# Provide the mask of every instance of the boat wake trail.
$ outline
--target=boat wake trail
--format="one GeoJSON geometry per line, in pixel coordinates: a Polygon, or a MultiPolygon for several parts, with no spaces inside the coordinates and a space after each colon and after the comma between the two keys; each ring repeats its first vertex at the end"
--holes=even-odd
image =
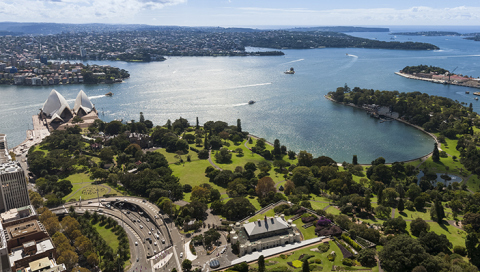
{"type": "Polygon", "coordinates": [[[87,97],[90,99],[95,99],[105,97],[105,95],[96,95],[98,96],[93,96],[87,97]]]}
{"type": "Polygon", "coordinates": [[[248,105],[248,103],[240,103],[238,104],[234,104],[233,107],[236,107],[248,105]]]}
{"type": "Polygon", "coordinates": [[[282,65],[296,62],[302,61],[305,59],[297,59],[299,60],[295,60],[288,62],[280,64],[278,65],[282,65]]]}
{"type": "Polygon", "coordinates": [[[358,59],[358,56],[350,54],[347,55],[356,59],[358,59]]]}
{"type": "Polygon", "coordinates": [[[271,85],[273,83],[260,83],[258,84],[254,84],[239,86],[227,88],[228,89],[246,88],[250,87],[263,86],[267,85],[271,85]]]}

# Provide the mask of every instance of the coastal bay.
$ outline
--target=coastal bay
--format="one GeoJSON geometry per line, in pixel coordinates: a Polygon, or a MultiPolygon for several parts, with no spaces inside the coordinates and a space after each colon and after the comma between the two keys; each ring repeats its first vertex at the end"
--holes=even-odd
{"type": "MultiPolygon", "coordinates": [[[[240,117],[244,129],[271,142],[277,138],[293,151],[306,150],[315,155],[327,155],[339,162],[351,160],[353,154],[358,155],[359,163],[368,163],[381,155],[389,162],[406,160],[425,155],[433,149],[433,140],[419,131],[398,122],[380,122],[367,116],[364,111],[331,103],[322,97],[329,92],[346,83],[350,86],[405,92],[419,91],[442,96],[473,104],[474,110],[479,112],[480,105],[459,86],[443,85],[411,80],[396,76],[393,72],[413,63],[450,67],[459,66],[457,72],[474,76],[480,65],[470,60],[480,53],[474,42],[454,37],[414,37],[440,46],[440,51],[414,51],[359,49],[330,49],[284,50],[286,56],[250,57],[169,57],[166,62],[143,63],[114,62],[114,65],[129,71],[132,76],[123,83],[112,85],[59,86],[55,88],[73,105],[73,100],[80,89],[84,90],[98,109],[100,118],[105,121],[138,119],[140,110],[156,124],[165,124],[167,119],[174,120],[181,116],[193,122],[198,115],[201,123],[211,120],[224,120],[232,124],[240,117]],[[285,75],[283,71],[295,67],[296,75],[285,75]],[[114,92],[114,97],[105,97],[104,93],[114,92]],[[248,100],[258,101],[253,105],[247,105],[248,100]]],[[[25,139],[25,131],[31,124],[31,116],[37,113],[52,87],[40,87],[0,86],[0,114],[5,117],[0,122],[1,131],[8,134],[11,148],[25,139]]],[[[389,33],[354,33],[354,35],[375,37],[379,39],[390,39],[389,33]]],[[[95,61],[99,64],[113,64],[107,61],[95,61]]],[[[259,51],[257,47],[249,51],[259,51]]]]}

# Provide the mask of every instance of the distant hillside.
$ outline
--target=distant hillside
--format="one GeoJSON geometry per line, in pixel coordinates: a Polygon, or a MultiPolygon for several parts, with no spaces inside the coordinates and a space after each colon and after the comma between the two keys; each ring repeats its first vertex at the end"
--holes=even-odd
{"type": "Polygon", "coordinates": [[[348,32],[389,32],[389,28],[376,28],[364,27],[342,26],[326,26],[322,27],[317,27],[295,28],[287,29],[285,30],[296,31],[313,31],[332,32],[343,32],[341,33],[348,32]]]}
{"type": "MultiPolygon", "coordinates": [[[[205,32],[226,32],[230,33],[235,32],[249,32],[266,31],[258,29],[233,27],[232,28],[216,27],[195,27],[173,26],[160,26],[140,24],[100,24],[96,23],[88,24],[70,24],[48,23],[28,23],[6,22],[0,22],[0,36],[5,35],[12,35],[12,36],[24,34],[43,35],[57,34],[64,32],[99,32],[122,31],[139,31],[162,30],[202,31],[205,32]]],[[[325,26],[323,27],[313,27],[297,28],[283,29],[288,31],[309,32],[315,31],[322,32],[388,32],[389,28],[372,28],[364,27],[342,26],[325,26]]]]}

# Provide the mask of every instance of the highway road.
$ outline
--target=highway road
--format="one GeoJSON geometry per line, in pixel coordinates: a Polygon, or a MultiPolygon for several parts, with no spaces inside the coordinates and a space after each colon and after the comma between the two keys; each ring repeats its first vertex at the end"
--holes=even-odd
{"type": "Polygon", "coordinates": [[[182,271],[181,266],[184,245],[183,236],[179,233],[177,228],[171,223],[165,223],[164,218],[167,222],[171,222],[168,217],[159,213],[159,208],[155,205],[138,197],[109,197],[111,198],[92,199],[87,201],[66,203],[64,206],[50,209],[58,214],[68,212],[69,207],[72,205],[77,213],[83,213],[87,210],[92,213],[95,211],[100,214],[112,217],[120,223],[126,231],[129,238],[132,266],[127,270],[132,272],[145,271],[153,271],[152,267],[159,262],[163,263],[165,262],[159,254],[163,251],[167,255],[172,252],[173,255],[166,265],[155,271],[170,271],[175,267],[178,271],[182,271]]]}

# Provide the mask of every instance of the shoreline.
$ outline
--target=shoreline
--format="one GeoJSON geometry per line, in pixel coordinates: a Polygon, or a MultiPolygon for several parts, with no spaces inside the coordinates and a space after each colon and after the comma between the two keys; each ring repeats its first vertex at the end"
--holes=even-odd
{"type": "Polygon", "coordinates": [[[430,79],[428,78],[419,77],[412,75],[400,72],[395,72],[395,74],[406,78],[411,79],[425,81],[434,83],[438,84],[447,85],[452,85],[471,88],[478,89],[480,89],[480,87],[471,86],[463,84],[464,83],[454,82],[455,81],[448,82],[445,80],[430,79]]]}
{"type": "MultiPolygon", "coordinates": [[[[440,143],[435,135],[431,133],[426,131],[422,128],[399,118],[389,117],[396,121],[398,121],[406,125],[408,125],[420,131],[429,136],[437,143],[439,152],[440,151],[442,151],[441,147],[441,143],[440,143]]],[[[348,106],[352,107],[366,111],[364,108],[351,104],[347,104],[340,102],[338,102],[327,95],[324,95],[324,99],[325,98],[332,102],[346,106],[348,106]]],[[[421,160],[425,160],[432,156],[433,152],[433,147],[431,152],[423,156],[408,160],[400,161],[399,162],[407,163],[410,162],[421,160]]],[[[369,164],[360,164],[358,165],[367,166],[371,164],[369,164]]],[[[393,163],[386,163],[386,165],[390,165],[393,163]]]]}

